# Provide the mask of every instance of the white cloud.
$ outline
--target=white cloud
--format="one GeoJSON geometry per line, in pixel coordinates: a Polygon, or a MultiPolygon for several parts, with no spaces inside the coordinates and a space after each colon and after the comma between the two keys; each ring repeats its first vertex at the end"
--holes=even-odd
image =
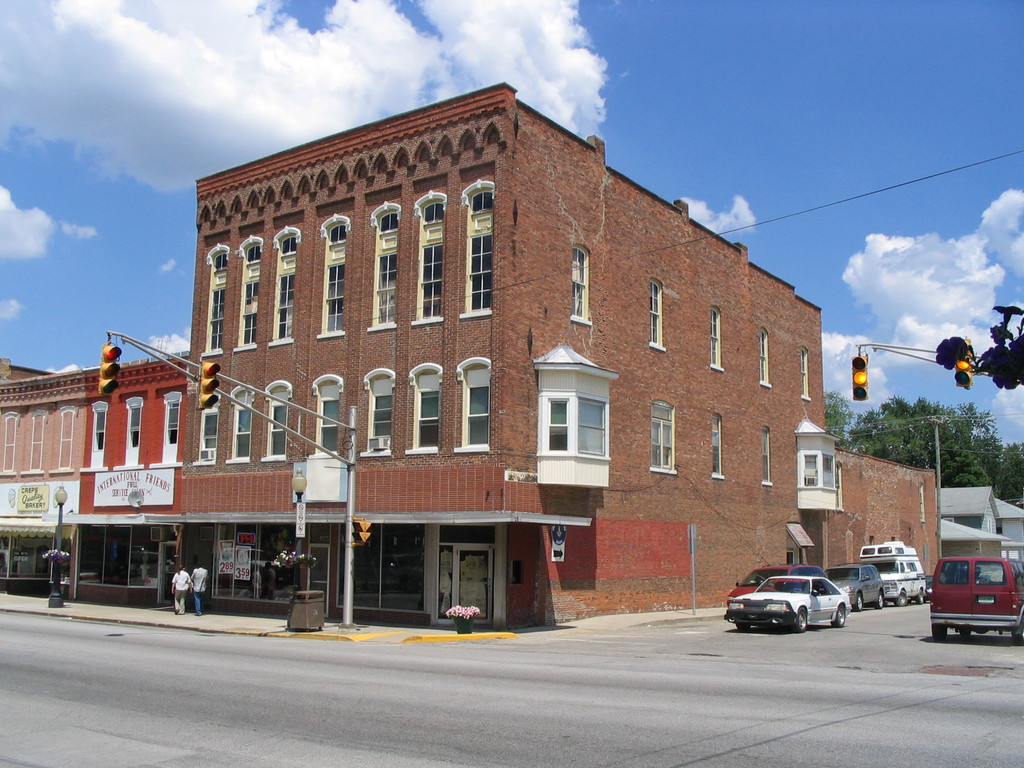
{"type": "Polygon", "coordinates": [[[70,237],[77,239],[84,240],[93,238],[98,234],[97,230],[91,226],[78,225],[61,221],[61,229],[64,234],[70,237]]]}
{"type": "Polygon", "coordinates": [[[712,211],[706,202],[687,197],[681,198],[688,204],[690,217],[714,232],[720,234],[730,232],[740,228],[747,228],[755,224],[757,220],[745,198],[736,194],[733,198],[732,208],[728,211],[718,212],[712,211]]]}
{"type": "Polygon", "coordinates": [[[12,320],[17,318],[24,306],[14,299],[0,300],[0,320],[12,320]]]}
{"type": "Polygon", "coordinates": [[[162,273],[166,273],[170,272],[175,268],[176,264],[176,260],[172,258],[166,262],[159,267],[159,271],[162,273]]]}
{"type": "Polygon", "coordinates": [[[24,259],[41,257],[45,254],[47,243],[54,229],[54,223],[50,216],[38,208],[24,210],[17,208],[8,189],[0,186],[0,231],[4,232],[0,240],[0,259],[24,259]]]}
{"type": "Polygon", "coordinates": [[[987,240],[976,232],[957,239],[943,240],[935,233],[914,237],[894,237],[876,233],[866,237],[864,250],[852,256],[843,274],[858,303],[868,306],[876,321],[878,341],[913,347],[933,349],[940,339],[953,335],[987,335],[985,328],[992,323],[991,309],[996,303],[996,290],[1004,281],[1005,271],[1001,265],[990,262],[986,249],[987,240]]]}
{"type": "Polygon", "coordinates": [[[1021,222],[1024,215],[1024,192],[1015,188],[1006,191],[986,209],[982,217],[982,224],[979,231],[987,240],[990,249],[998,258],[1015,272],[1024,275],[1024,236],[1021,229],[1021,222]]]}
{"type": "Polygon", "coordinates": [[[996,393],[992,401],[991,411],[999,421],[999,436],[1005,443],[1016,442],[1024,442],[1024,388],[1019,387],[1013,390],[998,389],[993,387],[996,393]]]}
{"type": "MultiPolygon", "coordinates": [[[[824,379],[823,384],[824,391],[835,391],[850,397],[852,392],[851,375],[851,358],[861,351],[859,347],[874,341],[865,336],[850,336],[829,332],[822,332],[822,358],[824,379]]],[[[871,349],[864,349],[869,355],[869,392],[871,401],[875,403],[885,401],[891,394],[888,385],[889,378],[887,374],[888,364],[894,362],[894,355],[870,355],[871,349]]]]}
{"type": "MultiPolygon", "coordinates": [[[[190,341],[187,335],[171,334],[160,336],[150,336],[147,343],[156,349],[174,354],[180,354],[188,351],[190,347],[190,341]]],[[[185,334],[189,333],[186,329],[185,334]]]]}
{"type": "Polygon", "coordinates": [[[577,0],[489,0],[485,14],[471,0],[419,0],[419,9],[434,30],[418,29],[393,0],[336,0],[320,29],[309,32],[282,11],[282,3],[257,0],[176,0],[172,4],[130,0],[59,0],[53,3],[15,3],[6,8],[0,31],[0,97],[6,106],[0,120],[0,140],[14,129],[35,139],[71,142],[109,174],[125,173],[159,189],[182,188],[200,177],[240,162],[501,80],[518,88],[521,99],[580,134],[594,133],[605,116],[599,91],[605,80],[605,62],[587,47],[586,31],[579,24],[577,0]]]}

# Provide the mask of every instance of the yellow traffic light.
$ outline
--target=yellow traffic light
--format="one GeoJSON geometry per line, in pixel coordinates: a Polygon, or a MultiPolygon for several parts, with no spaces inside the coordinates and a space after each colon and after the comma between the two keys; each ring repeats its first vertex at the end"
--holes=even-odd
{"type": "Polygon", "coordinates": [[[204,362],[201,367],[201,371],[199,383],[199,403],[200,409],[205,409],[213,406],[218,402],[219,398],[216,392],[220,385],[220,381],[216,376],[220,369],[220,365],[212,362],[204,362]]]}
{"type": "Polygon", "coordinates": [[[863,401],[868,399],[868,355],[858,355],[853,357],[852,362],[852,397],[854,401],[863,401]]]}
{"type": "Polygon", "coordinates": [[[955,382],[957,387],[970,389],[973,383],[973,379],[974,357],[970,339],[965,339],[964,345],[958,352],[955,367],[955,382]]]}
{"type": "Polygon", "coordinates": [[[362,546],[368,543],[371,535],[371,523],[364,518],[353,518],[353,546],[362,546]]]}
{"type": "Polygon", "coordinates": [[[108,341],[101,349],[101,361],[99,369],[98,390],[100,395],[110,394],[120,386],[117,378],[120,368],[118,361],[122,353],[121,349],[108,341]]]}

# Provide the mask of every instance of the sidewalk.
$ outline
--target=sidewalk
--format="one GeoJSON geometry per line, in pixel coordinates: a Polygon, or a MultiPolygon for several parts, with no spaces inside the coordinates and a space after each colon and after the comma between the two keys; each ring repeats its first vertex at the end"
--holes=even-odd
{"type": "Polygon", "coordinates": [[[48,597],[18,596],[0,592],[0,612],[23,613],[106,623],[151,626],[215,633],[357,642],[372,640],[391,643],[460,641],[494,639],[516,639],[526,635],[550,632],[607,632],[645,626],[682,624],[722,620],[724,609],[718,608],[636,614],[621,614],[583,619],[562,625],[519,629],[514,632],[496,631],[477,631],[471,634],[459,635],[452,629],[440,627],[424,627],[361,625],[349,628],[340,626],[336,620],[327,620],[322,631],[292,632],[287,629],[287,618],[213,613],[176,615],[171,607],[129,607],[66,601],[64,608],[48,608],[48,597]]]}

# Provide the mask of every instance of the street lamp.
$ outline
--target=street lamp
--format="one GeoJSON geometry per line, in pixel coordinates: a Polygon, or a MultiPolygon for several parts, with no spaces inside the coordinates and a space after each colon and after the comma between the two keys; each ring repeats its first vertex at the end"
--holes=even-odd
{"type": "MultiPolygon", "coordinates": [[[[300,468],[293,476],[291,482],[291,487],[297,498],[296,513],[295,553],[297,557],[302,555],[302,541],[305,536],[305,505],[303,501],[303,496],[307,486],[307,480],[300,468]]],[[[294,570],[295,577],[294,579],[296,591],[301,588],[300,581],[301,566],[296,563],[294,570]]]]}
{"type": "MultiPolygon", "coordinates": [[[[61,585],[61,562],[58,554],[55,554],[51,559],[51,589],[48,604],[49,608],[64,608],[61,585]]],[[[54,500],[58,507],[58,519],[54,536],[53,549],[57,553],[61,552],[63,543],[62,538],[63,509],[68,497],[67,493],[62,484],[54,494],[54,500]]]]}

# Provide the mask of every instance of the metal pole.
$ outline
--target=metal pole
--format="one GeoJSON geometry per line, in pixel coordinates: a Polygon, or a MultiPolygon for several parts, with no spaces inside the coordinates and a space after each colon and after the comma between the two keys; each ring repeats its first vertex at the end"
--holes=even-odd
{"type": "MultiPolygon", "coordinates": [[[[58,555],[51,559],[51,576],[52,584],[47,607],[54,608],[64,607],[61,586],[61,563],[58,555]]],[[[62,522],[64,501],[58,497],[58,519],[54,537],[53,549],[58,553],[62,551],[62,522]]]]}
{"type": "Polygon", "coordinates": [[[356,496],[355,489],[356,421],[357,414],[356,407],[350,407],[349,416],[350,438],[350,461],[347,465],[347,477],[348,481],[344,533],[344,571],[343,626],[349,628],[354,627],[353,612],[354,588],[354,543],[353,522],[356,496]]]}
{"type": "Polygon", "coordinates": [[[940,454],[939,419],[933,420],[935,443],[936,487],[936,538],[937,544],[936,561],[942,557],[942,548],[941,525],[942,520],[941,513],[941,463],[940,454]]]}

